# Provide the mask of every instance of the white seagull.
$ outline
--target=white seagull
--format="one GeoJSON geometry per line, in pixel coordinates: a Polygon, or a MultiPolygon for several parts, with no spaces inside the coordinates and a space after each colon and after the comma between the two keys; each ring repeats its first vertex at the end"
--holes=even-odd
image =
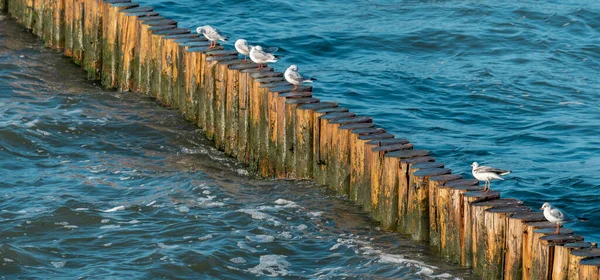
{"type": "Polygon", "coordinates": [[[251,47],[245,39],[237,39],[234,45],[236,50],[241,54],[244,55],[244,62],[248,61],[247,60],[247,57],[249,54],[251,47]]]}
{"type": "Polygon", "coordinates": [[[501,176],[511,173],[512,171],[499,169],[487,166],[481,166],[476,162],[471,163],[472,169],[472,173],[475,178],[480,181],[485,181],[484,188],[485,193],[490,191],[490,181],[494,179],[505,180],[501,176]]]}
{"type": "Polygon", "coordinates": [[[271,62],[273,63],[277,61],[277,57],[274,55],[270,53],[265,52],[262,47],[257,45],[258,46],[252,46],[250,50],[249,55],[251,60],[259,65],[258,68],[259,70],[263,68],[265,64],[271,62]]]}
{"type": "Polygon", "coordinates": [[[546,202],[542,206],[539,210],[543,210],[544,217],[550,222],[556,224],[556,229],[554,234],[559,234],[559,230],[560,226],[566,222],[572,222],[580,220],[581,221],[588,221],[584,218],[579,218],[568,214],[564,212],[557,208],[554,208],[550,203],[546,202]]]}
{"type": "Polygon", "coordinates": [[[209,48],[213,48],[217,46],[217,41],[227,41],[228,37],[221,34],[219,30],[213,27],[208,25],[204,25],[197,28],[196,31],[198,34],[202,34],[204,37],[210,41],[209,48]]]}
{"type": "Polygon", "coordinates": [[[308,82],[313,83],[311,82],[317,79],[311,78],[305,78],[300,75],[298,71],[298,67],[295,65],[290,65],[284,73],[285,78],[289,83],[294,85],[294,86],[293,90],[296,90],[300,84],[304,82],[308,82]]]}

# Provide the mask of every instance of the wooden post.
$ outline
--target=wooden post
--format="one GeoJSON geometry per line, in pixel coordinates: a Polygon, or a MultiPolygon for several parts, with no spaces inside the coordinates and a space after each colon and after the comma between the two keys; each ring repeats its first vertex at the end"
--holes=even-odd
{"type": "Polygon", "coordinates": [[[357,137],[357,141],[354,141],[354,148],[351,149],[357,151],[350,156],[352,156],[351,160],[353,163],[351,173],[350,199],[355,201],[367,212],[371,212],[371,162],[373,152],[371,148],[388,145],[405,144],[409,142],[404,139],[395,139],[393,135],[386,133],[384,129],[378,133],[363,135],[357,137]],[[387,141],[391,139],[395,141],[387,141]]]}
{"type": "MultiPolygon", "coordinates": [[[[314,132],[315,111],[321,109],[338,107],[338,104],[333,102],[320,102],[300,105],[297,110],[296,129],[296,139],[295,143],[296,151],[296,167],[298,179],[312,179],[313,171],[314,141],[313,130],[314,132]]],[[[269,95],[269,144],[271,148],[268,157],[270,162],[276,162],[276,151],[277,119],[272,116],[276,115],[276,108],[274,100],[269,95]]]]}
{"type": "Polygon", "coordinates": [[[193,46],[199,43],[206,43],[206,40],[200,40],[201,38],[196,34],[188,34],[189,37],[185,37],[177,39],[174,39],[175,49],[175,66],[174,70],[175,74],[173,89],[173,94],[175,97],[174,101],[181,114],[188,120],[194,120],[193,114],[190,114],[190,109],[192,105],[191,93],[188,89],[192,82],[188,82],[189,77],[188,73],[190,70],[191,65],[188,65],[188,54],[187,50],[188,46],[193,46]]]}
{"type": "Polygon", "coordinates": [[[537,243],[542,234],[533,232],[537,229],[546,228],[554,228],[555,224],[549,222],[545,221],[533,222],[529,222],[525,223],[525,227],[523,231],[523,241],[522,272],[523,272],[522,279],[531,279],[533,271],[534,258],[536,258],[537,253],[535,248],[537,248],[537,243]]]}
{"type": "Polygon", "coordinates": [[[150,68],[152,53],[154,52],[152,42],[152,32],[151,28],[161,27],[168,28],[175,28],[176,24],[176,21],[168,19],[153,19],[154,17],[144,17],[136,19],[136,24],[139,29],[139,38],[135,47],[137,50],[134,55],[134,72],[137,72],[136,77],[134,79],[135,90],[146,95],[150,95],[151,66],[150,68]]]}
{"type": "Polygon", "coordinates": [[[151,67],[151,71],[150,91],[153,97],[154,97],[164,106],[172,107],[173,105],[172,95],[173,77],[172,78],[174,63],[173,49],[178,48],[174,42],[173,44],[173,39],[165,39],[168,37],[181,34],[189,34],[189,29],[183,28],[173,28],[163,29],[165,26],[156,26],[149,28],[152,32],[151,38],[153,53],[151,67]]]}
{"type": "Polygon", "coordinates": [[[351,130],[350,139],[350,166],[349,193],[349,199],[358,202],[358,186],[364,178],[365,161],[364,154],[365,144],[369,141],[359,140],[360,136],[373,135],[382,134],[386,132],[385,129],[377,127],[370,127],[372,128],[356,129],[351,130]]]}
{"type": "Polygon", "coordinates": [[[513,199],[492,199],[494,200],[489,200],[471,203],[471,215],[470,219],[472,220],[471,229],[473,239],[472,246],[473,258],[472,262],[475,273],[479,275],[484,275],[485,269],[489,267],[486,265],[487,233],[485,214],[488,209],[495,207],[520,206],[523,202],[513,199]]]}
{"type": "Polygon", "coordinates": [[[584,280],[595,280],[600,279],[600,258],[595,258],[593,259],[588,259],[582,260],[579,264],[579,279],[584,280]]]}
{"type": "MultiPolygon", "coordinates": [[[[288,93],[280,94],[279,97],[286,97],[285,106],[286,114],[285,118],[286,124],[286,137],[285,141],[286,145],[286,169],[288,173],[288,178],[298,179],[297,170],[297,161],[298,147],[296,146],[297,138],[296,122],[297,118],[297,111],[298,106],[304,104],[315,103],[319,101],[319,99],[308,97],[295,97],[296,92],[290,92],[288,93]]],[[[265,154],[266,150],[262,153],[265,154]]],[[[304,150],[299,153],[305,152],[304,150]]]]}
{"type": "Polygon", "coordinates": [[[507,238],[509,230],[508,225],[508,217],[516,213],[530,212],[532,208],[520,205],[514,205],[512,206],[496,206],[486,210],[484,216],[486,232],[485,233],[485,247],[481,249],[484,251],[484,259],[481,260],[483,265],[483,273],[482,275],[484,279],[502,279],[504,275],[505,254],[507,238]]]}
{"type": "MultiPolygon", "coordinates": [[[[330,153],[332,153],[333,146],[332,139],[333,134],[332,130],[337,126],[331,123],[331,121],[355,116],[355,114],[350,112],[335,112],[334,109],[340,109],[341,107],[326,109],[329,113],[318,117],[319,121],[318,129],[315,133],[316,136],[318,133],[319,146],[317,150],[319,154],[315,154],[315,160],[317,160],[317,168],[313,169],[315,181],[321,185],[329,185],[330,181],[328,177],[332,174],[328,174],[329,169],[328,165],[333,164],[329,161],[331,158],[330,153]]],[[[316,112],[323,111],[324,110],[320,110],[316,112]]]]}
{"type": "Polygon", "coordinates": [[[5,12],[7,11],[7,0],[0,0],[0,11],[5,12]]]}
{"type": "Polygon", "coordinates": [[[453,263],[461,263],[462,258],[461,253],[464,246],[464,222],[463,218],[464,208],[463,201],[465,192],[472,191],[479,191],[484,189],[478,185],[478,180],[474,179],[460,179],[446,182],[444,186],[449,192],[449,208],[446,213],[442,215],[442,219],[441,223],[445,224],[445,234],[440,234],[440,247],[441,255],[449,261],[453,263]]]}
{"type": "MultiPolygon", "coordinates": [[[[82,65],[84,48],[83,41],[83,32],[84,34],[83,26],[83,22],[84,0],[74,0],[73,7],[72,35],[73,43],[73,59],[74,63],[78,65],[82,65]]],[[[64,1],[70,1],[66,0],[64,1]]]]}
{"type": "MultiPolygon", "coordinates": [[[[118,46],[116,45],[119,28],[117,19],[119,11],[122,10],[136,7],[140,4],[127,2],[121,3],[115,3],[105,2],[101,5],[103,6],[102,21],[102,66],[101,81],[103,86],[107,88],[117,88],[117,50],[118,46]]],[[[65,40],[65,54],[68,55],[74,51],[75,41],[73,38],[69,39],[69,34],[72,34],[72,29],[69,33],[69,27],[66,31],[67,36],[65,40]]],[[[70,1],[77,1],[75,0],[66,0],[66,4],[70,1]]]]}
{"type": "Polygon", "coordinates": [[[470,191],[464,193],[462,202],[463,206],[463,228],[462,228],[464,239],[461,249],[461,265],[472,268],[475,251],[473,250],[476,236],[475,237],[474,228],[475,224],[473,220],[473,208],[471,204],[476,202],[496,199],[500,197],[500,193],[496,191],[483,192],[481,191],[470,191]]]}
{"type": "Polygon", "coordinates": [[[568,280],[569,272],[569,259],[572,251],[579,249],[592,248],[592,244],[588,242],[575,242],[573,243],[568,243],[560,245],[555,246],[554,251],[554,261],[552,267],[552,280],[568,280]]]}
{"type": "Polygon", "coordinates": [[[524,240],[527,239],[530,232],[527,231],[525,223],[545,221],[545,218],[541,212],[525,212],[523,213],[517,213],[508,217],[507,233],[506,238],[506,245],[504,267],[504,279],[521,279],[523,275],[523,256],[524,240]]]}
{"type": "MultiPolygon", "coordinates": [[[[76,0],[64,0],[64,25],[65,39],[64,52],[65,56],[69,57],[73,57],[74,38],[73,37],[74,33],[73,33],[75,6],[76,0]]],[[[48,19],[45,20],[44,27],[49,34],[47,34],[47,40],[44,37],[44,41],[51,41],[47,42],[47,46],[52,46],[51,40],[53,31],[52,28],[53,21],[52,10],[47,11],[51,14],[48,16],[44,16],[48,19]]],[[[106,2],[104,4],[107,8],[112,3],[106,2]]]]}
{"type": "Polygon", "coordinates": [[[199,110],[200,95],[204,93],[203,82],[203,73],[204,55],[203,51],[193,51],[193,49],[198,49],[202,50],[208,47],[208,41],[196,41],[193,39],[189,39],[194,41],[182,43],[179,43],[180,52],[183,56],[185,68],[184,73],[184,92],[180,98],[185,100],[185,108],[180,108],[187,120],[189,120],[199,126],[199,110]]]}
{"type": "Polygon", "coordinates": [[[398,192],[397,191],[397,174],[399,167],[399,163],[400,157],[394,156],[394,151],[413,150],[413,145],[409,143],[402,144],[388,145],[372,147],[369,154],[370,180],[370,188],[371,207],[370,205],[372,219],[380,221],[383,229],[392,230],[396,229],[398,216],[397,209],[398,192]],[[391,185],[386,187],[386,183],[391,185]],[[389,153],[392,155],[386,157],[389,153]]]}
{"type": "Polygon", "coordinates": [[[583,237],[572,233],[566,234],[553,234],[553,230],[548,229],[546,235],[540,236],[533,255],[534,256],[532,270],[531,279],[552,279],[552,273],[553,269],[552,266],[554,262],[554,249],[556,245],[561,245],[567,243],[579,242],[583,241],[583,237]]]}
{"type": "Polygon", "coordinates": [[[569,266],[568,279],[585,279],[587,271],[581,271],[580,262],[586,259],[595,259],[600,258],[600,249],[596,248],[586,248],[584,249],[573,250],[570,255],[569,260],[569,266]]]}
{"type": "Polygon", "coordinates": [[[46,5],[47,1],[44,5],[44,11],[50,11],[48,22],[51,22],[50,29],[52,30],[45,33],[50,37],[47,37],[46,46],[58,49],[64,48],[65,38],[65,0],[52,0],[51,5],[46,5]]]}
{"type": "Polygon", "coordinates": [[[133,63],[136,50],[135,47],[139,38],[140,29],[137,23],[137,18],[158,15],[158,13],[152,11],[152,7],[134,7],[136,8],[126,9],[119,11],[117,19],[119,24],[119,28],[120,32],[117,33],[117,40],[116,44],[117,48],[117,64],[117,79],[116,83],[119,90],[122,91],[132,91],[134,88],[134,70],[133,63]]]}
{"type": "MultiPolygon", "coordinates": [[[[447,175],[434,176],[429,179],[429,243],[430,245],[436,253],[441,253],[441,236],[447,234],[448,218],[446,218],[451,208],[450,189],[445,187],[444,184],[448,182],[461,179],[462,176],[455,174],[445,174],[447,175]]],[[[437,168],[442,168],[443,164],[439,163],[441,165],[437,168]]]]}
{"type": "MultiPolygon", "coordinates": [[[[325,167],[327,153],[321,151],[322,145],[324,149],[326,139],[321,139],[325,135],[321,132],[326,128],[321,126],[321,117],[329,113],[348,112],[347,108],[340,107],[336,107],[326,108],[315,110],[313,117],[313,177],[315,182],[322,185],[326,184],[326,180],[324,180],[323,176],[326,166],[325,167]]],[[[277,147],[277,152],[280,153],[281,148],[278,142],[277,147]]],[[[281,172],[278,168],[277,172],[278,177],[281,172]]],[[[278,123],[278,134],[280,128],[278,123]]]]}
{"type": "Polygon", "coordinates": [[[329,154],[329,158],[327,160],[330,164],[327,165],[327,173],[330,174],[329,179],[330,187],[335,190],[340,195],[349,196],[350,157],[350,131],[353,126],[347,126],[350,125],[359,125],[359,127],[370,126],[375,126],[372,122],[372,117],[354,116],[355,117],[344,118],[330,121],[332,145],[337,152],[329,154]],[[346,128],[342,129],[343,125],[346,128]]]}

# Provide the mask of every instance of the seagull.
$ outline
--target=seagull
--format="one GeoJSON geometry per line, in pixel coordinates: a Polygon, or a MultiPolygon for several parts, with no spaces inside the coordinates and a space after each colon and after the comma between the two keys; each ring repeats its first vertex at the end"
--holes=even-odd
{"type": "Polygon", "coordinates": [[[219,30],[213,27],[208,25],[204,25],[197,28],[196,31],[199,34],[201,34],[210,41],[209,48],[213,48],[217,46],[217,41],[227,41],[228,37],[221,34],[219,30]]]}
{"type": "Polygon", "coordinates": [[[245,39],[237,39],[234,45],[236,50],[241,54],[244,55],[244,62],[248,61],[247,60],[247,57],[249,54],[251,47],[245,39]]]}
{"type": "MultiPolygon", "coordinates": [[[[247,40],[243,39],[239,39],[234,43],[235,48],[240,54],[244,55],[244,62],[246,62],[250,51],[253,46],[248,44],[247,40]]],[[[272,53],[276,52],[279,48],[277,47],[270,47],[263,50],[266,53],[272,53]]]]}
{"type": "Polygon", "coordinates": [[[296,90],[300,84],[304,82],[308,82],[313,83],[311,82],[317,79],[311,78],[305,78],[301,76],[298,72],[298,67],[295,65],[290,65],[284,73],[284,76],[286,80],[290,83],[294,85],[293,91],[294,90],[296,90]]]}
{"type": "Polygon", "coordinates": [[[252,46],[250,50],[249,55],[251,60],[259,65],[258,68],[259,70],[263,68],[266,63],[273,62],[273,63],[277,61],[277,57],[274,55],[270,53],[265,52],[262,47],[257,45],[258,46],[252,46]]]}
{"type": "Polygon", "coordinates": [[[562,224],[566,222],[583,221],[587,221],[587,218],[581,218],[570,215],[564,212],[557,208],[554,208],[549,202],[545,202],[539,210],[543,210],[544,217],[551,223],[556,223],[556,229],[554,234],[559,234],[559,229],[562,224]]]}
{"type": "Polygon", "coordinates": [[[485,193],[490,191],[490,180],[496,179],[505,180],[500,176],[510,174],[512,171],[499,169],[487,166],[481,166],[476,162],[471,163],[472,169],[472,173],[475,178],[480,181],[485,181],[484,188],[485,193]]]}

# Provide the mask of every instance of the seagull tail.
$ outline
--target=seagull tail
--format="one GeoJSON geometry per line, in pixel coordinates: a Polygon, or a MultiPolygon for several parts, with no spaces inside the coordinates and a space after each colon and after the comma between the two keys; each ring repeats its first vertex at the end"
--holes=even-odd
{"type": "Polygon", "coordinates": [[[584,222],[588,222],[590,220],[588,218],[580,217],[576,217],[578,221],[584,222]]]}
{"type": "Polygon", "coordinates": [[[499,174],[503,176],[511,173],[513,171],[507,170],[499,174]]]}
{"type": "Polygon", "coordinates": [[[308,79],[311,81],[316,81],[317,79],[312,77],[308,79]]]}
{"type": "Polygon", "coordinates": [[[223,41],[228,41],[229,39],[230,38],[226,36],[222,36],[220,39],[223,41]]]}

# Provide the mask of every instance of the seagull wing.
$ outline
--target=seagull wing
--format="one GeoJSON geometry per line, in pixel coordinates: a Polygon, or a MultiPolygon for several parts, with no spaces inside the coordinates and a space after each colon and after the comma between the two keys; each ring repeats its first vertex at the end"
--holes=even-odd
{"type": "Polygon", "coordinates": [[[500,169],[488,166],[480,166],[476,169],[474,170],[477,172],[488,172],[495,173],[501,175],[505,175],[511,172],[512,171],[500,169]]]}
{"type": "Polygon", "coordinates": [[[551,215],[557,218],[557,219],[564,220],[565,216],[564,216],[563,212],[556,208],[555,208],[550,211],[551,215]]]}
{"type": "Polygon", "coordinates": [[[291,71],[289,74],[289,78],[295,81],[301,82],[303,81],[303,77],[298,73],[300,72],[295,71],[291,71]]]}
{"type": "Polygon", "coordinates": [[[269,53],[273,53],[279,50],[279,48],[277,47],[271,47],[264,49],[264,52],[269,53]]]}

